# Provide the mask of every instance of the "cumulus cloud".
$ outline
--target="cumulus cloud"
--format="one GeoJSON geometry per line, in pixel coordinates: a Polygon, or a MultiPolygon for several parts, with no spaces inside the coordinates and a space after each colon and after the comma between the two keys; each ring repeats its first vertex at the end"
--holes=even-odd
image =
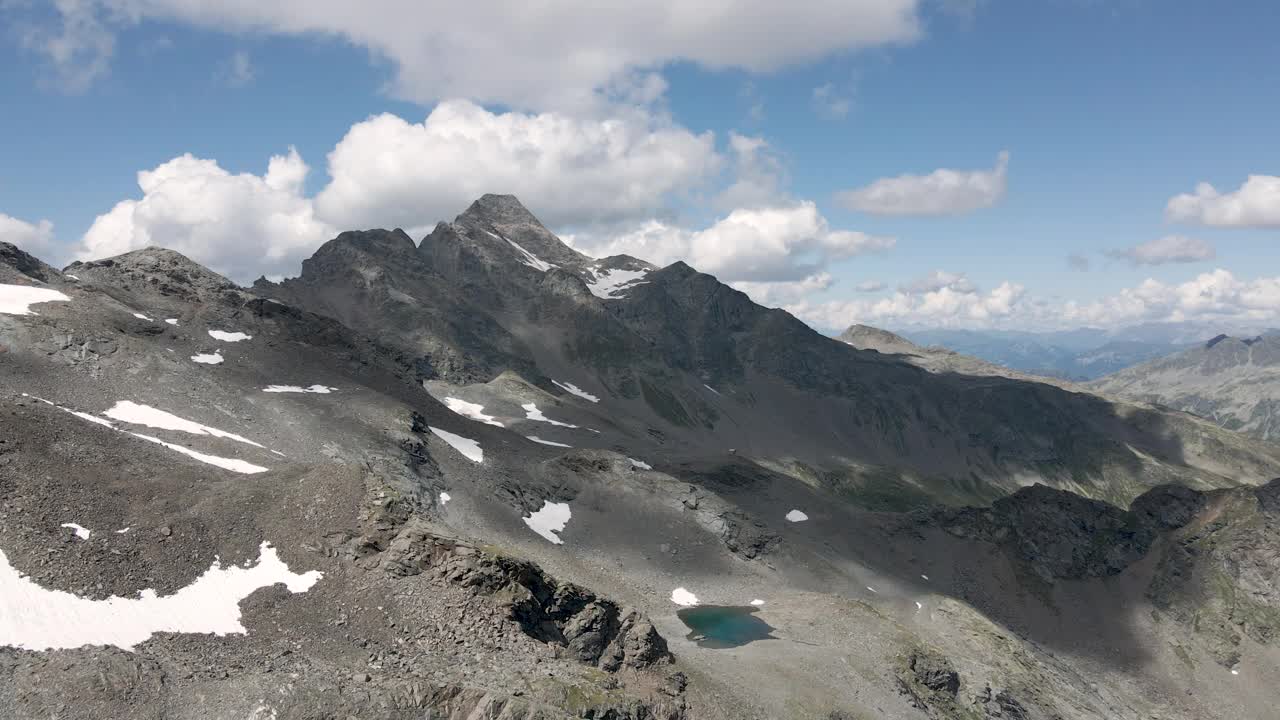
{"type": "Polygon", "coordinates": [[[1066,259],[1067,266],[1070,270],[1078,272],[1086,272],[1090,270],[1091,266],[1091,262],[1088,257],[1080,254],[1069,254],[1066,259]]]}
{"type": "Polygon", "coordinates": [[[815,301],[800,299],[783,307],[799,318],[822,330],[839,330],[857,322],[894,328],[906,325],[975,328],[1065,329],[1083,327],[1118,328],[1147,323],[1188,323],[1217,325],[1230,332],[1232,328],[1260,328],[1280,324],[1280,276],[1245,280],[1221,268],[1175,285],[1151,279],[1091,302],[1053,302],[1031,296],[1022,285],[1006,281],[987,293],[973,286],[964,291],[951,285],[917,291],[902,288],[884,299],[815,301]]]}
{"type": "Polygon", "coordinates": [[[892,178],[882,178],[864,187],[837,193],[837,200],[847,208],[878,215],[909,216],[936,216],[960,214],[994,206],[1005,196],[1007,184],[1008,151],[999,153],[995,167],[989,170],[966,170],[939,169],[927,175],[902,175],[892,178]]]}
{"type": "Polygon", "coordinates": [[[865,254],[889,251],[896,243],[896,239],[852,231],[833,230],[812,202],[800,202],[786,206],[736,209],[706,229],[693,231],[656,220],[647,221],[632,231],[600,238],[575,238],[575,246],[593,255],[629,254],[663,266],[680,259],[727,282],[794,282],[809,279],[831,262],[865,254]]]}
{"type": "Polygon", "coordinates": [[[888,287],[885,282],[874,280],[858,282],[854,287],[857,292],[864,293],[870,293],[879,292],[884,290],[888,287]]]}
{"type": "Polygon", "coordinates": [[[1178,195],[1168,201],[1166,209],[1166,218],[1171,221],[1221,227],[1280,227],[1280,176],[1250,175],[1241,187],[1231,192],[1221,193],[1208,183],[1198,183],[1194,193],[1178,195]]]}
{"type": "Polygon", "coordinates": [[[330,222],[343,227],[394,226],[421,228],[451,217],[485,192],[515,193],[549,225],[570,225],[633,219],[654,214],[674,194],[697,187],[720,170],[721,162],[712,133],[696,134],[647,113],[625,112],[606,119],[587,119],[556,113],[494,113],[463,99],[440,103],[422,123],[413,123],[391,114],[377,115],[354,125],[328,156],[331,181],[316,198],[317,212],[330,222]]]}
{"type": "Polygon", "coordinates": [[[286,155],[272,157],[265,175],[231,174],[215,161],[185,154],[137,175],[142,198],[125,200],[96,219],[75,250],[77,259],[97,259],[153,245],[169,247],[242,282],[262,273],[295,273],[300,261],[337,232],[333,227],[318,219],[302,188],[309,168],[293,147],[286,155]]]}
{"type": "MultiPolygon", "coordinates": [[[[571,0],[422,3],[411,0],[373,0],[358,4],[337,0],[231,0],[215,3],[192,0],[56,0],[62,33],[85,22],[114,26],[146,20],[186,24],[208,29],[283,35],[336,36],[391,61],[398,70],[392,88],[399,97],[423,103],[458,96],[523,108],[574,107],[588,104],[621,75],[660,68],[671,61],[689,61],[711,69],[735,68],[762,73],[851,50],[912,42],[921,36],[920,0],[797,0],[787,3],[728,0],[711,4],[671,0],[589,3],[571,0]]],[[[106,66],[109,48],[90,44],[79,62],[106,66]]]]}
{"type": "Polygon", "coordinates": [[[954,278],[950,283],[935,282],[904,286],[889,297],[875,300],[841,300],[815,303],[802,300],[784,307],[793,314],[819,329],[838,330],[858,322],[880,326],[891,325],[920,324],[935,327],[984,327],[1015,319],[1027,307],[1025,287],[1006,281],[987,293],[981,291],[961,275],[939,272],[934,274],[954,278]]]}
{"type": "Polygon", "coordinates": [[[782,160],[763,138],[744,136],[731,131],[729,135],[729,146],[732,161],[730,169],[732,183],[719,194],[715,201],[716,208],[727,209],[774,205],[788,198],[782,189],[787,180],[785,168],[782,160]]]}
{"type": "Polygon", "coordinates": [[[0,242],[6,242],[17,246],[21,249],[44,260],[52,262],[50,254],[54,252],[54,230],[52,222],[42,219],[35,223],[30,223],[0,212],[0,242]]]}
{"type": "Polygon", "coordinates": [[[1111,326],[1149,322],[1172,322],[1201,321],[1221,323],[1225,326],[1274,323],[1280,320],[1280,276],[1243,280],[1222,268],[1200,275],[1184,283],[1171,285],[1149,278],[1137,286],[1092,303],[1067,302],[1062,309],[1062,321],[1069,324],[1111,326]]]}
{"type": "Polygon", "coordinates": [[[747,294],[756,302],[762,305],[773,307],[797,302],[813,294],[827,289],[835,283],[829,272],[818,272],[800,280],[775,282],[762,282],[742,281],[731,283],[733,287],[747,294]]]}
{"type": "Polygon", "coordinates": [[[1174,263],[1186,263],[1213,260],[1216,256],[1216,251],[1213,245],[1204,240],[1178,235],[1169,235],[1128,248],[1109,251],[1108,255],[1114,258],[1127,260],[1136,265],[1160,265],[1174,263]]]}

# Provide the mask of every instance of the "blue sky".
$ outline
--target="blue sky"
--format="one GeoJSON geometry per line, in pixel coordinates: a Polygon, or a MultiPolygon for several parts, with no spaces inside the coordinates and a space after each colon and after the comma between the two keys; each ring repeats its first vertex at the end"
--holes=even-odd
{"type": "Polygon", "coordinates": [[[215,11],[182,0],[63,0],[58,4],[0,2],[0,236],[59,262],[156,244],[168,244],[241,280],[296,272],[297,262],[335,231],[363,225],[402,225],[419,231],[462,210],[471,194],[514,191],[555,229],[589,252],[627,251],[660,262],[683,258],[825,330],[852,323],[1041,328],[1198,319],[1243,327],[1280,324],[1280,144],[1275,141],[1280,60],[1271,5],[1264,2],[863,0],[798,2],[765,10],[748,2],[703,16],[662,0],[624,20],[562,0],[515,21],[499,1],[488,11],[412,14],[416,3],[372,2],[365,18],[347,18],[340,3],[228,3],[215,11]],[[898,183],[898,213],[841,200],[841,193],[907,174],[925,177],[941,169],[983,186],[953,203],[937,185],[898,183]],[[1169,203],[1209,182],[1217,195],[1169,203]],[[150,191],[139,189],[138,172],[161,169],[150,191]],[[266,177],[270,157],[281,156],[277,181],[266,177]],[[994,177],[1000,152],[1009,152],[1007,174],[994,177]],[[189,152],[193,162],[165,165],[189,152]]]}

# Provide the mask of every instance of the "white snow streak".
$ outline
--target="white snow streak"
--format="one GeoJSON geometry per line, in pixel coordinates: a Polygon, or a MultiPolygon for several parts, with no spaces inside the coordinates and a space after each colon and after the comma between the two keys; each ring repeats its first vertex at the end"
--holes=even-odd
{"type": "Polygon", "coordinates": [[[800,522],[808,520],[807,514],[799,510],[793,509],[786,514],[785,519],[791,522],[800,522]]]}
{"type": "Polygon", "coordinates": [[[63,523],[60,527],[65,528],[69,528],[73,530],[76,536],[83,540],[88,540],[91,535],[91,530],[85,528],[75,523],[63,523]]]}
{"type": "Polygon", "coordinates": [[[450,493],[445,492],[440,492],[439,497],[441,506],[446,505],[451,499],[450,493]]]}
{"type": "Polygon", "coordinates": [[[23,397],[30,397],[77,417],[138,438],[161,445],[192,458],[206,463],[244,474],[253,474],[267,471],[267,468],[237,459],[209,455],[197,452],[183,446],[172,444],[154,437],[128,431],[116,427],[108,421],[90,414],[69,409],[45,399],[23,393],[23,397]]]}
{"type": "Polygon", "coordinates": [[[526,418],[533,421],[543,422],[562,427],[571,428],[576,428],[579,426],[549,419],[537,408],[536,403],[528,403],[521,406],[526,412],[526,418]]]}
{"type": "Polygon", "coordinates": [[[721,393],[714,388],[709,385],[704,383],[704,387],[708,390],[717,395],[721,395],[721,393]]]}
{"type": "Polygon", "coordinates": [[[634,468],[639,468],[645,470],[652,470],[652,466],[645,462],[631,458],[627,458],[634,468]]]}
{"type": "Polygon", "coordinates": [[[765,601],[761,599],[754,599],[749,603],[753,606],[761,606],[765,605],[765,601]]]}
{"type": "Polygon", "coordinates": [[[568,382],[562,383],[553,379],[553,384],[570,393],[594,403],[599,403],[599,398],[579,388],[573,384],[568,382]]]}
{"type": "Polygon", "coordinates": [[[188,420],[159,409],[125,400],[117,403],[102,414],[117,421],[159,429],[172,430],[197,435],[206,435],[233,440],[261,448],[265,446],[241,436],[188,420]]]}
{"type": "Polygon", "coordinates": [[[435,427],[428,427],[434,434],[472,461],[479,463],[483,461],[483,452],[477,441],[463,437],[435,427]]]}
{"type": "Polygon", "coordinates": [[[503,423],[497,421],[495,417],[484,413],[484,409],[482,405],[466,401],[458,398],[446,397],[444,402],[448,408],[455,413],[483,423],[499,427],[504,427],[503,423]]]}
{"type": "Polygon", "coordinates": [[[527,439],[536,443],[550,446],[566,448],[571,448],[571,445],[541,439],[536,436],[526,436],[527,439]]]}
{"type": "Polygon", "coordinates": [[[217,330],[208,330],[208,334],[216,340],[227,342],[238,342],[250,339],[253,337],[242,332],[232,332],[217,330]]]}
{"type": "Polygon", "coordinates": [[[247,632],[240,621],[240,601],[258,589],[282,583],[293,593],[307,592],[323,575],[318,570],[299,574],[291,572],[268,542],[261,543],[258,561],[250,567],[224,567],[217,561],[193,583],[168,596],[158,597],[153,589],[142,590],[137,598],[112,597],[105,600],[90,600],[67,592],[43,588],[14,569],[0,550],[0,645],[34,650],[67,649],[91,645],[113,645],[129,652],[158,632],[186,633],[243,634],[247,632]]]}
{"type": "Polygon", "coordinates": [[[650,272],[646,270],[634,271],[630,270],[615,269],[604,271],[595,275],[595,281],[587,284],[591,293],[606,300],[620,297],[628,290],[637,285],[644,284],[648,281],[639,281],[650,272]]]}
{"type": "Polygon", "coordinates": [[[205,463],[243,474],[254,474],[265,472],[269,469],[238,459],[209,455],[192,450],[183,446],[163,441],[156,437],[125,431],[132,436],[155,443],[205,463]]]}
{"type": "Polygon", "coordinates": [[[136,318],[144,320],[151,322],[154,322],[154,319],[147,316],[141,313],[135,313],[137,312],[131,314],[136,318]]]}
{"type": "Polygon", "coordinates": [[[699,605],[699,600],[694,594],[683,587],[678,587],[671,592],[670,600],[675,604],[688,607],[699,605]]]}
{"type": "Polygon", "coordinates": [[[523,519],[526,525],[536,533],[554,544],[563,544],[562,539],[556,533],[563,531],[571,516],[570,506],[566,503],[553,503],[545,500],[542,508],[523,519]]]}
{"type": "Polygon", "coordinates": [[[316,384],[306,387],[287,385],[271,385],[263,389],[263,392],[272,393],[301,393],[328,394],[336,390],[337,388],[316,384]]]}
{"type": "Polygon", "coordinates": [[[211,354],[198,354],[191,356],[192,360],[197,363],[214,365],[223,363],[224,359],[219,352],[216,351],[211,354]]]}
{"type": "Polygon", "coordinates": [[[5,284],[0,284],[0,313],[16,315],[33,315],[38,314],[30,310],[31,305],[40,303],[60,301],[70,301],[71,298],[56,290],[19,285],[5,284]]]}
{"type": "Polygon", "coordinates": [[[522,263],[543,272],[545,272],[556,265],[543,261],[517,243],[504,236],[486,230],[484,231],[493,237],[504,240],[520,253],[522,263]]]}
{"type": "Polygon", "coordinates": [[[171,325],[176,326],[178,325],[178,319],[174,318],[169,318],[164,320],[164,322],[171,325]]]}

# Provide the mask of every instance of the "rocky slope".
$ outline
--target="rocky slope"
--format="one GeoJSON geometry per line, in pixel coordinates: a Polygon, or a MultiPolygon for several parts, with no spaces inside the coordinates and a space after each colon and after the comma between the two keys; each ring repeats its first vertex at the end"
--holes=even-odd
{"type": "Polygon", "coordinates": [[[1216,337],[1204,344],[1171,356],[1151,361],[1102,378],[1090,384],[1093,390],[1141,402],[1156,403],[1200,416],[1227,428],[1270,441],[1280,441],[1280,335],[1271,334],[1253,338],[1216,337]]]}
{"type": "Polygon", "coordinates": [[[842,718],[1006,717],[1092,719],[1264,717],[1276,703],[1280,663],[1272,621],[1275,572],[1276,451],[1196,419],[1017,379],[933,371],[824,337],[681,263],[660,270],[625,256],[597,262],[564,247],[511,198],[491,196],[416,244],[401,231],[346,232],[316,253],[296,280],[242,289],[175,253],[151,249],[57,271],[8,245],[0,249],[0,704],[15,717],[272,718],[842,718]]]}

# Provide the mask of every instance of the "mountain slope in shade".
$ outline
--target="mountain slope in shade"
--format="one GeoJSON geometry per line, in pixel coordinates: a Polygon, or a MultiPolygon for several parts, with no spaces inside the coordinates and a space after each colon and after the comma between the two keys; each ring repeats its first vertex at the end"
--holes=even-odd
{"type": "Polygon", "coordinates": [[[34,315],[0,315],[0,652],[0,693],[15,717],[269,718],[743,718],[1064,718],[1068,720],[1266,717],[1277,701],[1277,482],[1280,460],[1274,449],[1181,413],[1130,405],[1027,380],[936,371],[825,337],[680,262],[661,270],[629,258],[598,261],[557,250],[529,218],[505,200],[483,202],[418,243],[399,231],[346,232],[315,253],[298,279],[240,289],[177,254],[150,249],[74,267],[75,281],[12,247],[0,246],[0,282],[61,292],[67,300],[33,305],[34,315]],[[200,626],[161,617],[164,631],[136,644],[74,646],[102,601],[183,603],[204,574],[245,579],[234,625],[200,626]],[[748,618],[771,639],[710,638],[686,624],[691,612],[748,618]],[[87,610],[57,618],[66,650],[35,650],[52,632],[5,619],[38,617],[50,596],[87,610]],[[639,274],[605,293],[599,277],[612,268],[639,274]],[[252,585],[270,569],[284,584],[252,585]],[[191,360],[217,352],[217,366],[191,360]]]}
{"type": "Polygon", "coordinates": [[[1188,412],[1210,420],[1226,428],[1239,431],[1267,441],[1280,441],[1280,335],[1270,334],[1252,338],[1242,339],[1222,335],[1192,349],[1133,367],[1095,381],[1089,386],[1097,391],[1142,402],[1156,403],[1188,412]]]}

